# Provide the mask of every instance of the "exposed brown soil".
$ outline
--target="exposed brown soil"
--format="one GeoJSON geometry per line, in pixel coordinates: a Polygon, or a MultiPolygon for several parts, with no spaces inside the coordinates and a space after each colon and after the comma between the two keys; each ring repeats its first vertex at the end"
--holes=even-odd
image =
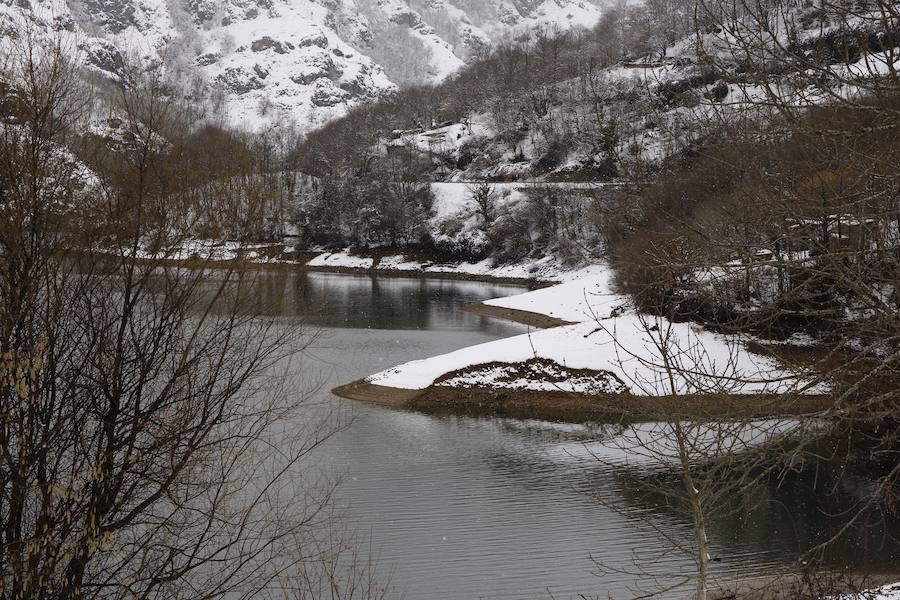
{"type": "Polygon", "coordinates": [[[407,390],[370,384],[361,379],[349,384],[343,385],[333,389],[332,393],[344,398],[395,408],[405,408],[421,394],[423,390],[407,390]]]}
{"type": "Polygon", "coordinates": [[[787,399],[781,396],[751,395],[706,395],[650,397],[626,394],[604,395],[588,395],[559,391],[510,390],[477,388],[456,388],[433,386],[423,390],[408,390],[374,385],[361,380],[334,389],[332,393],[345,398],[398,408],[436,414],[487,415],[575,422],[622,420],[652,420],[686,418],[758,418],[796,416],[816,413],[828,407],[830,400],[828,396],[803,396],[787,399]]]}
{"type": "Polygon", "coordinates": [[[539,415],[556,420],[571,420],[577,422],[615,418],[656,420],[666,418],[759,418],[775,416],[791,416],[818,412],[827,405],[828,398],[804,397],[792,402],[785,402],[784,398],[755,395],[735,396],[721,395],[671,396],[655,397],[624,395],[582,395],[561,391],[538,391],[466,389],[439,387],[431,387],[409,402],[410,407],[421,410],[457,407],[462,410],[503,414],[539,415]]]}
{"type": "Polygon", "coordinates": [[[492,306],[483,304],[473,304],[463,307],[468,312],[479,315],[503,319],[516,322],[538,328],[550,328],[573,324],[574,323],[539,313],[515,309],[492,306]]]}

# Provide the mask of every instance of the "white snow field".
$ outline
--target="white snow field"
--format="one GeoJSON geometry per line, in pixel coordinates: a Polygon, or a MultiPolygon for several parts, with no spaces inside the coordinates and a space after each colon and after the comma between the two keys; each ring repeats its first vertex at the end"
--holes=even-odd
{"type": "Polygon", "coordinates": [[[345,252],[339,252],[337,253],[326,253],[318,256],[307,263],[308,266],[319,267],[361,268],[366,269],[372,268],[374,261],[372,258],[353,256],[345,252]]]}
{"type": "Polygon", "coordinates": [[[489,306],[538,313],[574,323],[608,318],[613,312],[622,312],[630,306],[630,301],[627,296],[613,292],[611,285],[611,270],[598,264],[567,274],[567,281],[560,284],[519,295],[491,300],[483,303],[489,306]]]}
{"type": "Polygon", "coordinates": [[[372,384],[402,389],[426,389],[446,374],[465,369],[472,371],[441,382],[441,386],[547,390],[554,389],[585,393],[623,391],[615,383],[622,383],[631,394],[646,396],[723,393],[738,394],[781,393],[794,390],[820,394],[822,387],[805,385],[802,377],[782,369],[773,359],[748,352],[741,339],[706,331],[691,323],[673,323],[663,318],[639,314],[628,308],[628,297],[611,293],[609,270],[599,266],[574,275],[573,280],[529,293],[486,302],[490,306],[529,311],[576,322],[572,325],[542,330],[466,348],[440,356],[410,362],[368,377],[366,381],[372,384]],[[597,371],[608,375],[606,379],[576,374],[568,380],[558,372],[548,374],[548,360],[564,372],[569,369],[597,371]],[[540,368],[522,365],[534,359],[544,359],[540,368]],[[505,369],[502,365],[520,365],[518,370],[505,369]]]}
{"type": "Polygon", "coordinates": [[[880,588],[869,589],[861,593],[843,597],[839,600],[900,600],[900,582],[887,585],[880,588]]]}

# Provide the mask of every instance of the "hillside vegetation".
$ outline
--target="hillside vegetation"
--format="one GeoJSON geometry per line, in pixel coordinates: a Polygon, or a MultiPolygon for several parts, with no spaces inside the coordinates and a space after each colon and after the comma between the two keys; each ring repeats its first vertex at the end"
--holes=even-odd
{"type": "Polygon", "coordinates": [[[642,6],[610,8],[590,32],[538,30],[497,45],[489,55],[438,86],[406,89],[381,102],[361,107],[308,136],[295,153],[300,168],[320,178],[320,191],[302,205],[298,223],[308,243],[326,246],[385,247],[461,259],[524,260],[553,254],[572,261],[613,260],[621,283],[647,310],[783,335],[800,330],[816,333],[890,314],[896,306],[898,190],[898,5],[880,0],[850,3],[794,1],[741,6],[711,3],[648,2],[642,6]]]}

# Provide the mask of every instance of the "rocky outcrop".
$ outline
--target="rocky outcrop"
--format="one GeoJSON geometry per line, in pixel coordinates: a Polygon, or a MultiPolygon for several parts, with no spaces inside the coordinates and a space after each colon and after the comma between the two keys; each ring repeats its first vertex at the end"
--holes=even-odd
{"type": "Polygon", "coordinates": [[[432,82],[447,76],[463,65],[464,59],[502,35],[508,26],[554,20],[588,23],[602,0],[165,0],[21,0],[0,0],[0,32],[13,32],[26,21],[48,36],[69,36],[81,48],[86,66],[94,72],[116,80],[135,56],[147,63],[171,63],[170,73],[188,74],[193,80],[205,82],[207,98],[223,96],[228,119],[244,127],[258,128],[273,120],[290,118],[301,128],[311,128],[339,115],[354,105],[375,98],[403,84],[432,82]],[[409,63],[423,64],[424,68],[409,70],[409,63]]]}

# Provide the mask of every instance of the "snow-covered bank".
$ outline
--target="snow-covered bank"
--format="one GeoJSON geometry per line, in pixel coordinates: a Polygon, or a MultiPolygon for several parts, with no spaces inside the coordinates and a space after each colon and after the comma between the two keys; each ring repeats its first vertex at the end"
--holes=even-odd
{"type": "MultiPolygon", "coordinates": [[[[587,321],[574,325],[544,330],[479,345],[436,357],[410,362],[368,377],[366,381],[381,386],[405,389],[425,389],[449,373],[482,365],[525,363],[539,357],[564,369],[586,370],[606,374],[611,392],[648,396],[707,394],[766,394],[783,393],[802,386],[801,380],[781,368],[773,359],[753,354],[745,350],[741,341],[709,332],[697,332],[687,323],[674,324],[657,317],[650,318],[629,314],[598,321],[587,321]],[[624,390],[614,382],[624,383],[624,390]]],[[[583,375],[570,381],[547,378],[545,373],[536,373],[533,382],[522,381],[524,376],[511,380],[496,370],[482,369],[440,383],[445,386],[526,389],[553,389],[584,394],[596,386],[597,377],[585,382],[583,375]]]]}
{"type": "Polygon", "coordinates": [[[499,263],[491,258],[476,262],[440,263],[412,259],[402,254],[381,256],[362,256],[347,250],[333,252],[308,250],[296,251],[290,243],[269,243],[249,244],[240,242],[199,239],[190,239],[167,248],[155,250],[143,247],[134,252],[130,249],[98,249],[97,251],[141,260],[214,266],[218,263],[231,268],[234,261],[242,261],[245,266],[262,265],[284,265],[313,270],[370,274],[392,274],[441,278],[451,276],[490,281],[512,280],[524,282],[549,283],[579,279],[599,273],[597,266],[571,266],[554,257],[547,257],[510,263],[499,263]]]}
{"type": "Polygon", "coordinates": [[[366,257],[353,256],[347,253],[324,253],[305,263],[311,267],[331,267],[355,269],[372,269],[374,262],[374,258],[366,257]]]}
{"type": "Polygon", "coordinates": [[[819,394],[826,392],[825,386],[808,384],[802,375],[785,370],[775,359],[749,352],[742,338],[714,333],[690,323],[674,323],[664,318],[639,314],[630,306],[629,297],[613,292],[610,269],[600,264],[569,273],[563,283],[519,295],[487,301],[486,305],[500,309],[539,314],[574,323],[458,350],[447,354],[406,363],[366,378],[368,384],[403,390],[423,390],[433,387],[460,389],[554,391],[586,395],[627,394],[638,396],[767,395],[788,393],[819,394]]]}
{"type": "Polygon", "coordinates": [[[593,265],[572,273],[568,280],[557,285],[514,296],[486,301],[485,305],[499,308],[531,312],[549,316],[573,323],[577,323],[608,317],[612,314],[624,312],[630,304],[628,297],[613,292],[610,269],[601,265],[593,265]]]}
{"type": "Polygon", "coordinates": [[[195,239],[186,239],[176,244],[160,249],[151,249],[146,246],[139,247],[135,252],[128,248],[113,250],[108,248],[94,249],[100,251],[141,260],[185,262],[192,261],[201,261],[205,263],[229,263],[236,260],[241,260],[253,263],[266,264],[290,261],[294,253],[281,244],[263,243],[247,243],[231,240],[195,239]]]}
{"type": "Polygon", "coordinates": [[[402,254],[383,256],[379,258],[363,257],[352,254],[349,250],[335,252],[326,252],[305,264],[314,268],[361,269],[386,272],[412,273],[438,276],[452,274],[474,276],[482,278],[526,280],[542,282],[554,282],[580,280],[590,276],[601,277],[606,269],[595,265],[572,267],[553,257],[549,257],[512,263],[497,263],[492,257],[478,262],[442,263],[427,262],[411,259],[402,254]]]}
{"type": "Polygon", "coordinates": [[[844,596],[839,600],[900,600],[900,582],[878,588],[874,588],[849,596],[844,596]]]}

